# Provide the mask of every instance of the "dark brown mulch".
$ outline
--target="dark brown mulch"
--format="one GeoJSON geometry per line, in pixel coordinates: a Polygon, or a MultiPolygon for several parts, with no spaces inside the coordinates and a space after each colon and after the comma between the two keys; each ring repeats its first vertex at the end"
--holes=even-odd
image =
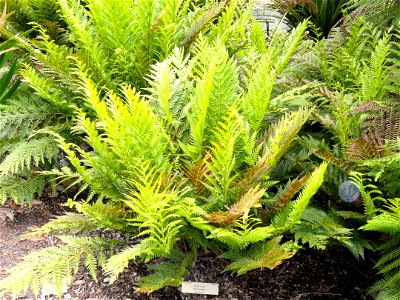
{"type": "MultiPolygon", "coordinates": [[[[366,262],[358,262],[345,249],[337,248],[326,251],[319,251],[308,249],[301,250],[296,256],[289,260],[284,262],[274,270],[262,270],[251,272],[243,276],[236,277],[221,272],[224,266],[224,261],[211,256],[199,258],[191,272],[184,280],[192,281],[218,283],[220,290],[220,296],[209,296],[182,294],[179,288],[165,288],[151,295],[141,295],[135,294],[135,288],[133,284],[141,274],[147,274],[147,270],[143,267],[127,270],[121,276],[113,285],[107,285],[107,278],[102,277],[97,285],[98,292],[94,295],[100,299],[149,299],[236,299],[240,300],[251,299],[285,299],[301,300],[334,299],[373,299],[366,295],[365,289],[374,282],[374,273],[366,262]]],[[[77,296],[72,289],[69,294],[77,296]]],[[[86,298],[94,298],[89,293],[86,298]]],[[[89,279],[85,275],[85,281],[89,279]]]]}
{"type": "MultiPolygon", "coordinates": [[[[341,299],[373,299],[366,295],[366,288],[375,282],[373,264],[369,261],[357,261],[347,250],[340,248],[335,248],[324,251],[318,251],[304,248],[290,260],[284,262],[273,270],[260,270],[251,272],[243,276],[236,277],[226,273],[221,273],[227,262],[209,254],[205,254],[197,259],[191,272],[186,276],[185,280],[202,282],[219,283],[220,296],[207,296],[181,293],[179,288],[168,287],[149,295],[135,293],[135,283],[141,275],[148,274],[147,268],[143,266],[133,267],[124,271],[116,282],[110,285],[108,277],[99,276],[97,283],[90,279],[87,273],[82,271],[75,277],[71,286],[64,295],[62,299],[163,299],[167,300],[178,299],[236,299],[240,300],[251,299],[290,299],[294,300],[341,299]]],[[[20,235],[31,231],[46,223],[53,216],[61,213],[66,209],[60,205],[67,198],[62,194],[57,198],[49,199],[31,209],[18,207],[9,203],[1,208],[6,207],[13,210],[15,219],[0,226],[0,279],[4,277],[8,268],[15,264],[25,255],[32,251],[55,244],[57,240],[51,236],[43,236],[29,239],[19,240],[20,235]]],[[[29,293],[18,299],[32,299],[29,293]]],[[[56,299],[56,297],[46,297],[40,299],[56,299]]],[[[11,299],[9,296],[2,299],[11,299]]]]}

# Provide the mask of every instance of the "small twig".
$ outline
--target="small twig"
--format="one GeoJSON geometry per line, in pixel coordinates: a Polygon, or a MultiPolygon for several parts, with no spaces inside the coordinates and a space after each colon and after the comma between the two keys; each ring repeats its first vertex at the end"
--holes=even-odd
{"type": "Polygon", "coordinates": [[[369,278],[369,276],[364,273],[353,264],[344,259],[343,260],[343,261],[352,266],[355,270],[366,278],[369,278]]]}
{"type": "Polygon", "coordinates": [[[329,296],[341,296],[341,294],[334,293],[322,292],[310,292],[306,293],[303,293],[299,294],[294,298],[290,299],[293,300],[299,300],[304,296],[314,295],[329,296]]]}

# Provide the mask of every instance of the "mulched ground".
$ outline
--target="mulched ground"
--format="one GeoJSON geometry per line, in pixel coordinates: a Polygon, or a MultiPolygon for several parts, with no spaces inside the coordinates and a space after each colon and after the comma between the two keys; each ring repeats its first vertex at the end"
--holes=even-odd
{"type": "MultiPolygon", "coordinates": [[[[137,294],[135,290],[135,283],[141,275],[148,274],[146,266],[133,267],[125,270],[117,281],[110,285],[108,277],[100,276],[97,282],[93,281],[84,270],[78,273],[71,286],[66,292],[62,299],[119,299],[186,299],[190,300],[205,299],[222,299],[241,300],[252,299],[281,300],[354,299],[374,299],[366,294],[366,290],[375,280],[372,261],[357,261],[347,250],[340,248],[335,248],[324,251],[318,251],[304,248],[290,260],[284,262],[274,270],[259,270],[237,277],[221,272],[226,264],[224,260],[218,259],[213,255],[207,253],[198,258],[191,272],[184,280],[191,281],[218,283],[220,292],[218,296],[209,296],[181,293],[179,288],[165,288],[151,295],[137,294]]],[[[61,193],[57,198],[47,198],[36,202],[32,209],[23,208],[9,203],[0,207],[0,212],[6,208],[13,213],[14,220],[2,220],[0,215],[0,240],[0,280],[6,276],[7,270],[29,252],[58,243],[54,236],[44,236],[27,239],[18,239],[20,235],[34,230],[45,223],[53,216],[61,214],[66,210],[61,204],[67,197],[61,193]]],[[[16,299],[35,299],[30,293],[26,295],[21,295],[16,299]]],[[[50,295],[44,295],[39,299],[58,299],[50,295]]],[[[0,299],[13,299],[10,295],[0,299]]]]}

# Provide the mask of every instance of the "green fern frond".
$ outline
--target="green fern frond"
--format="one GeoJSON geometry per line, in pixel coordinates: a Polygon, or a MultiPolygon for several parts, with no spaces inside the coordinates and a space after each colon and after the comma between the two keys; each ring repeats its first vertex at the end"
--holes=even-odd
{"type": "Polygon", "coordinates": [[[301,110],[287,114],[280,119],[276,124],[272,125],[272,127],[268,132],[268,139],[263,148],[261,156],[255,166],[248,169],[243,176],[243,179],[239,185],[247,186],[259,182],[262,178],[268,174],[287,150],[310,115],[312,111],[305,109],[301,109],[301,110]]]}
{"type": "Polygon", "coordinates": [[[335,210],[331,212],[336,216],[338,216],[344,219],[351,219],[358,220],[362,221],[366,219],[365,215],[364,215],[361,213],[356,212],[352,211],[339,211],[335,210]]]}
{"type": "Polygon", "coordinates": [[[141,292],[149,293],[167,286],[178,286],[182,284],[183,278],[188,272],[187,270],[192,264],[195,258],[194,253],[184,254],[179,252],[173,256],[168,257],[171,261],[163,262],[159,264],[153,264],[148,267],[155,272],[149,275],[140,278],[138,291],[141,292]]]}
{"type": "Polygon", "coordinates": [[[35,175],[27,177],[11,176],[4,176],[0,178],[0,203],[4,204],[7,199],[10,198],[15,202],[21,204],[22,207],[26,202],[30,207],[36,194],[41,195],[44,189],[46,182],[45,177],[40,175],[35,175]]]}
{"type": "MultiPolygon", "coordinates": [[[[57,45],[43,29],[43,27],[37,27],[41,35],[41,41],[39,42],[33,43],[28,39],[20,35],[17,35],[9,31],[6,31],[7,36],[17,41],[20,48],[26,51],[37,64],[43,66],[43,71],[48,75],[53,75],[54,82],[59,82],[63,84],[64,92],[73,83],[74,79],[70,71],[71,62],[70,57],[72,53],[72,49],[68,49],[65,45],[57,45]]],[[[48,79],[52,76],[49,76],[48,79]]],[[[71,93],[70,89],[69,93],[71,93]]]]}
{"type": "Polygon", "coordinates": [[[299,43],[304,32],[307,26],[307,22],[304,22],[295,29],[283,44],[279,44],[279,42],[274,43],[274,39],[272,42],[266,53],[258,60],[258,64],[254,67],[254,71],[248,84],[248,88],[242,97],[240,105],[246,121],[250,123],[253,130],[257,132],[260,128],[265,115],[270,105],[270,99],[273,86],[277,76],[287,64],[294,51],[299,43]]]}
{"type": "Polygon", "coordinates": [[[52,21],[59,21],[60,16],[59,16],[58,12],[59,8],[58,2],[54,0],[39,0],[41,1],[27,0],[25,4],[29,7],[25,8],[28,10],[29,14],[33,21],[37,22],[52,21]]]}
{"type": "Polygon", "coordinates": [[[215,239],[227,245],[230,249],[237,250],[242,250],[246,248],[250,244],[256,243],[267,239],[271,237],[276,233],[276,229],[272,226],[262,227],[245,226],[245,227],[242,226],[235,230],[223,228],[217,228],[213,229],[207,237],[209,239],[215,239]]]}
{"type": "Polygon", "coordinates": [[[275,50],[272,46],[262,57],[254,68],[255,72],[251,75],[249,83],[247,85],[247,92],[243,94],[240,106],[243,115],[245,119],[251,126],[251,131],[257,131],[259,128],[269,106],[270,98],[276,76],[276,72],[273,68],[273,54],[275,50]]]}
{"type": "Polygon", "coordinates": [[[82,233],[84,234],[89,232],[92,230],[101,229],[100,225],[95,223],[89,218],[82,214],[68,212],[61,216],[58,216],[54,219],[50,221],[35,231],[23,236],[26,237],[40,235],[46,233],[57,234],[61,233],[68,234],[78,234],[82,233]]]}
{"type": "Polygon", "coordinates": [[[399,236],[395,236],[381,247],[382,252],[382,256],[379,260],[376,266],[384,277],[383,279],[377,282],[371,287],[369,291],[370,293],[375,292],[379,293],[377,298],[385,299],[383,295],[397,291],[398,295],[400,280],[400,254],[398,249],[399,241],[399,236]]]}
{"type": "Polygon", "coordinates": [[[330,239],[334,239],[345,245],[350,245],[352,236],[351,237],[352,230],[345,227],[338,223],[322,210],[315,208],[307,208],[304,212],[301,218],[301,223],[295,226],[293,230],[296,240],[302,240],[303,243],[309,243],[310,246],[322,250],[326,249],[326,246],[330,239]]]}
{"type": "Polygon", "coordinates": [[[400,222],[398,217],[384,212],[368,220],[366,225],[362,226],[360,229],[377,231],[389,234],[397,234],[400,230],[400,222]]]}
{"type": "Polygon", "coordinates": [[[131,5],[131,1],[116,1],[112,0],[104,1],[98,1],[88,0],[88,8],[90,12],[90,16],[96,25],[96,37],[103,42],[101,42],[101,46],[108,50],[120,48],[121,51],[127,51],[133,47],[129,44],[133,38],[132,34],[135,34],[134,25],[132,21],[132,11],[126,8],[131,5]]]}
{"type": "Polygon", "coordinates": [[[205,176],[209,183],[206,186],[216,198],[221,198],[221,201],[226,205],[230,205],[229,200],[233,184],[238,175],[235,171],[236,165],[240,163],[240,158],[237,151],[238,143],[243,131],[243,125],[236,110],[237,109],[231,109],[227,116],[223,117],[214,133],[215,139],[212,143],[209,151],[210,155],[210,160],[206,160],[205,163],[210,173],[206,173],[205,176]]]}
{"type": "Polygon", "coordinates": [[[384,279],[380,282],[375,283],[369,290],[369,294],[378,293],[375,299],[378,300],[400,300],[399,287],[398,285],[390,286],[385,286],[384,283],[384,279]]]}
{"type": "Polygon", "coordinates": [[[31,140],[20,142],[19,144],[15,145],[13,150],[11,150],[1,163],[0,166],[0,177],[9,175],[13,174],[17,174],[23,170],[31,168],[31,163],[37,166],[48,161],[52,161],[56,158],[59,151],[56,142],[50,137],[42,137],[44,138],[29,139],[31,140]]]}
{"type": "Polygon", "coordinates": [[[289,227],[299,222],[300,218],[307,206],[311,198],[317,191],[322,183],[324,176],[324,174],[327,168],[328,164],[324,162],[311,174],[304,188],[292,206],[292,210],[288,217],[288,227],[289,227]]]}
{"type": "Polygon", "coordinates": [[[367,63],[363,62],[363,71],[360,76],[362,101],[364,102],[372,100],[380,100],[385,94],[385,87],[388,82],[388,74],[389,68],[387,67],[388,59],[390,53],[391,47],[391,34],[385,33],[383,37],[377,42],[375,48],[372,52],[369,61],[370,65],[367,65],[367,63]]]}
{"type": "Polygon", "coordinates": [[[179,206],[175,205],[171,206],[165,199],[160,199],[150,207],[139,207],[139,205],[143,205],[143,202],[134,204],[130,201],[126,204],[138,214],[138,217],[129,219],[129,224],[132,226],[139,227],[140,231],[139,236],[145,236],[145,241],[159,246],[159,252],[164,253],[164,255],[168,254],[179,239],[180,229],[184,224],[183,220],[179,217],[179,206]]]}
{"type": "Polygon", "coordinates": [[[5,279],[0,282],[1,295],[12,290],[14,296],[31,288],[35,295],[39,294],[41,288],[48,286],[53,286],[57,294],[61,296],[63,292],[63,286],[71,282],[72,276],[76,274],[81,260],[83,259],[92,276],[95,276],[94,270],[97,269],[97,260],[93,258],[106,251],[113,248],[118,241],[108,240],[98,237],[92,238],[80,237],[59,237],[66,245],[50,247],[32,253],[24,257],[23,261],[12,267],[9,271],[10,275],[5,279]]]}
{"type": "Polygon", "coordinates": [[[238,85],[238,76],[235,67],[235,62],[229,56],[225,48],[219,42],[213,47],[205,45],[197,55],[197,62],[194,72],[198,73],[196,80],[196,88],[190,102],[190,108],[188,118],[192,143],[190,149],[194,158],[198,158],[204,151],[204,140],[212,140],[212,129],[216,127],[221,118],[227,113],[229,108],[235,104],[238,85]],[[212,59],[206,59],[206,57],[212,57],[212,59]]]}
{"type": "Polygon", "coordinates": [[[91,121],[82,110],[78,109],[76,115],[77,125],[73,128],[73,132],[86,134],[85,140],[93,149],[92,153],[85,152],[78,148],[74,147],[84,159],[84,164],[82,165],[76,155],[62,139],[58,138],[60,146],[67,154],[72,164],[83,181],[87,184],[91,184],[91,189],[107,198],[123,199],[129,188],[128,180],[136,169],[137,164],[144,160],[157,164],[160,169],[167,168],[169,164],[167,154],[168,138],[149,105],[144,99],[139,98],[139,95],[131,88],[124,85],[121,89],[124,99],[110,92],[104,102],[100,96],[92,81],[88,79],[84,73],[78,72],[82,81],[81,89],[85,96],[86,101],[98,116],[99,121],[91,121]],[[154,151],[143,151],[143,149],[154,149],[154,151]],[[104,138],[105,133],[109,138],[104,138]]]}
{"type": "Polygon", "coordinates": [[[173,69],[172,69],[168,60],[161,62],[154,65],[149,76],[149,82],[151,86],[149,89],[150,92],[149,99],[151,103],[154,108],[162,118],[164,118],[166,127],[172,126],[174,123],[178,122],[177,117],[179,110],[174,107],[179,103],[171,103],[174,91],[174,87],[173,82],[176,75],[173,69]]]}
{"type": "Polygon", "coordinates": [[[190,98],[194,90],[192,79],[192,72],[195,61],[191,60],[189,56],[185,55],[183,50],[175,47],[171,55],[163,62],[155,64],[149,76],[149,95],[146,95],[155,114],[159,116],[165,124],[165,128],[172,141],[180,141],[185,144],[188,138],[189,125],[185,120],[189,107],[190,98]]]}
{"type": "Polygon", "coordinates": [[[291,212],[291,207],[293,204],[293,202],[289,202],[284,208],[277,212],[276,212],[271,221],[271,224],[276,228],[284,228],[288,219],[288,217],[291,212]]]}
{"type": "Polygon", "coordinates": [[[383,193],[374,185],[368,182],[372,180],[363,177],[363,174],[356,172],[351,172],[350,177],[358,186],[362,198],[366,216],[370,218],[374,216],[378,210],[377,211],[376,202],[385,200],[380,196],[383,193]]]}
{"type": "Polygon", "coordinates": [[[237,13],[242,9],[240,1],[235,0],[228,3],[224,3],[220,8],[221,11],[218,17],[218,22],[209,30],[212,31],[208,34],[214,38],[218,36],[224,40],[223,36],[228,35],[227,32],[232,27],[236,27],[235,21],[235,17],[241,17],[246,14],[242,10],[242,15],[237,13]]]}
{"type": "Polygon", "coordinates": [[[63,95],[55,81],[45,77],[31,66],[29,64],[25,64],[24,69],[20,72],[23,78],[24,82],[27,82],[34,89],[38,96],[42,98],[47,100],[51,105],[59,111],[63,111],[65,113],[72,113],[70,105],[65,99],[65,94],[63,95]]]}
{"type": "Polygon", "coordinates": [[[270,109],[284,109],[300,107],[304,107],[311,106],[310,98],[312,98],[312,94],[308,91],[314,87],[315,87],[315,84],[307,84],[300,87],[290,89],[290,90],[271,98],[270,103],[270,109]]]}
{"type": "Polygon", "coordinates": [[[0,137],[10,139],[16,138],[23,139],[31,135],[34,131],[52,124],[57,125],[57,119],[60,118],[63,122],[68,124],[68,120],[67,115],[59,111],[54,110],[54,108],[44,101],[34,96],[28,98],[24,96],[15,95],[15,99],[9,99],[6,104],[0,106],[0,137]]]}
{"type": "Polygon", "coordinates": [[[387,278],[388,284],[398,281],[400,278],[400,274],[397,274],[397,277],[392,277],[392,273],[394,272],[399,273],[400,265],[400,250],[397,248],[389,248],[384,247],[385,252],[383,256],[381,257],[376,265],[377,268],[379,268],[379,273],[388,275],[391,276],[387,278]]]}
{"type": "Polygon", "coordinates": [[[383,279],[374,284],[374,285],[370,290],[370,292],[379,292],[378,297],[376,298],[385,299],[385,295],[390,294],[395,291],[399,292],[400,276],[400,253],[399,249],[400,239],[400,198],[396,198],[388,201],[385,210],[378,214],[370,216],[367,223],[360,229],[376,231],[389,234],[390,235],[390,239],[380,246],[381,256],[375,266],[384,277],[383,279]]]}
{"type": "Polygon", "coordinates": [[[222,253],[219,257],[229,259],[233,261],[222,272],[226,272],[230,271],[239,275],[241,275],[255,269],[266,268],[273,269],[283,261],[292,257],[298,251],[298,246],[292,242],[287,242],[279,245],[282,237],[277,237],[262,243],[258,243],[248,250],[240,252],[236,252],[230,251],[222,253]]]}
{"type": "MultiPolygon", "coordinates": [[[[107,96],[106,101],[102,101],[98,92],[94,84],[84,73],[79,73],[82,80],[82,91],[85,95],[86,100],[98,115],[100,122],[95,123],[88,120],[83,112],[78,112],[79,116],[79,121],[75,130],[79,132],[85,132],[88,136],[88,142],[95,150],[99,154],[108,152],[108,155],[116,156],[115,160],[126,162],[127,167],[134,158],[156,162],[163,168],[162,164],[167,164],[166,150],[168,145],[168,138],[149,105],[144,99],[140,98],[133,88],[126,86],[121,86],[121,91],[124,97],[123,99],[116,95],[110,92],[107,96]],[[107,151],[99,133],[97,127],[106,131],[108,137],[107,141],[112,151],[107,151]],[[154,149],[153,152],[143,152],[142,149],[154,149]]],[[[110,164],[109,168],[113,169],[110,164]]]]}
{"type": "Polygon", "coordinates": [[[385,210],[369,219],[365,225],[360,228],[366,230],[382,232],[387,234],[394,235],[400,233],[400,198],[396,198],[394,199],[386,200],[385,210]]]}
{"type": "Polygon", "coordinates": [[[128,232],[134,230],[128,226],[126,220],[131,215],[125,209],[122,204],[103,203],[100,199],[93,203],[81,202],[73,202],[75,209],[86,216],[94,223],[100,228],[123,231],[128,232]]]}
{"type": "Polygon", "coordinates": [[[106,274],[111,275],[110,282],[112,283],[117,279],[119,274],[123,272],[126,267],[128,267],[129,261],[145,256],[145,261],[149,261],[155,257],[159,257],[157,251],[154,253],[155,245],[147,243],[142,242],[142,243],[126,248],[117,254],[112,255],[105,264],[103,268],[106,274]]]}
{"type": "Polygon", "coordinates": [[[59,234],[57,233],[70,234],[85,234],[91,231],[100,229],[105,230],[118,230],[126,232],[130,232],[135,229],[129,227],[128,223],[125,218],[128,217],[122,206],[118,204],[114,205],[97,200],[95,203],[80,202],[74,202],[70,199],[67,204],[71,207],[75,207],[78,213],[74,213],[68,212],[64,215],[58,216],[41,227],[29,235],[39,235],[44,233],[59,234]]]}
{"type": "Polygon", "coordinates": [[[304,212],[312,196],[316,193],[323,181],[324,175],[328,164],[324,162],[318,167],[315,170],[307,181],[304,188],[301,192],[297,198],[293,203],[294,204],[289,203],[290,205],[290,211],[287,216],[287,220],[284,226],[285,228],[289,229],[300,222],[300,219],[304,212]]]}
{"type": "Polygon", "coordinates": [[[95,39],[96,34],[94,28],[91,23],[93,21],[88,16],[88,12],[84,7],[80,5],[80,1],[74,0],[60,0],[59,2],[61,11],[64,19],[71,33],[70,39],[81,47],[80,51],[84,51],[87,60],[88,66],[95,77],[97,82],[101,82],[107,85],[110,81],[109,74],[106,73],[108,60],[106,55],[103,50],[95,39]]]}

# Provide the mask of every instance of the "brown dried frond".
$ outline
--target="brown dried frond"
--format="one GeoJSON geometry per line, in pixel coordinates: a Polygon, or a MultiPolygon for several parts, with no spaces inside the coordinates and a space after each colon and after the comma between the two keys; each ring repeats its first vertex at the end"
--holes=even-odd
{"type": "Polygon", "coordinates": [[[163,19],[166,13],[165,9],[163,9],[157,18],[154,19],[152,23],[150,31],[152,32],[150,33],[154,33],[157,29],[158,30],[163,19]]]}
{"type": "Polygon", "coordinates": [[[262,267],[267,268],[271,270],[280,265],[283,261],[292,257],[295,255],[295,251],[289,251],[285,249],[284,245],[279,245],[280,238],[279,237],[271,240],[270,242],[275,243],[276,243],[276,246],[271,249],[266,253],[259,259],[259,263],[262,267]]]}
{"type": "Polygon", "coordinates": [[[43,27],[45,28],[46,32],[46,33],[52,40],[57,41],[60,37],[66,30],[60,27],[58,23],[53,21],[43,21],[43,27]]]}
{"type": "Polygon", "coordinates": [[[337,167],[345,171],[346,170],[351,166],[350,164],[346,162],[335,157],[330,151],[326,150],[317,150],[313,153],[318,157],[333,164],[337,167]]]}
{"type": "Polygon", "coordinates": [[[290,182],[290,184],[286,185],[284,190],[280,193],[279,194],[277,199],[276,206],[277,210],[279,210],[283,208],[287,203],[291,201],[296,194],[301,190],[309,178],[310,178],[311,174],[307,174],[301,178],[297,178],[290,182]]]}
{"type": "Polygon", "coordinates": [[[206,153],[202,160],[198,161],[195,165],[187,166],[185,169],[185,174],[188,179],[193,185],[195,189],[195,193],[197,194],[201,194],[204,190],[205,189],[204,182],[206,180],[206,176],[212,176],[212,172],[210,170],[207,165],[207,162],[211,160],[211,155],[210,153],[206,153]]]}
{"type": "Polygon", "coordinates": [[[382,156],[384,152],[384,147],[377,146],[375,143],[366,140],[362,138],[358,138],[360,139],[354,139],[349,142],[347,146],[347,154],[350,160],[361,160],[372,159],[377,158],[382,156]]]}
{"type": "Polygon", "coordinates": [[[251,188],[234,204],[229,208],[229,212],[234,215],[236,214],[243,215],[243,223],[246,223],[251,208],[256,207],[261,207],[260,201],[264,194],[266,190],[264,189],[259,189],[259,185],[258,184],[255,188],[251,188]]]}
{"type": "Polygon", "coordinates": [[[284,189],[279,191],[275,196],[275,202],[273,206],[268,209],[269,210],[265,212],[265,215],[269,216],[273,216],[274,215],[279,211],[283,209],[304,186],[308,179],[310,178],[311,174],[307,174],[303,176],[304,177],[294,179],[294,180],[287,183],[284,189]]]}
{"type": "MultiPolygon", "coordinates": [[[[361,121],[360,130],[362,139],[369,143],[373,143],[377,149],[383,149],[388,146],[392,151],[396,150],[397,140],[400,134],[400,101],[382,101],[378,102],[370,101],[357,106],[355,112],[361,116],[361,121]]],[[[383,154],[383,150],[379,150],[383,154]]]]}
{"type": "Polygon", "coordinates": [[[232,222],[236,221],[242,216],[243,223],[246,223],[251,208],[256,207],[261,207],[260,201],[264,194],[266,190],[264,189],[260,189],[258,185],[254,188],[251,188],[234,204],[228,208],[228,211],[219,211],[207,214],[203,217],[210,222],[219,224],[220,225],[227,225],[232,222]]]}
{"type": "Polygon", "coordinates": [[[330,99],[334,98],[334,93],[331,91],[325,86],[321,86],[318,90],[319,93],[328,99],[330,99]]]}
{"type": "Polygon", "coordinates": [[[211,213],[210,213],[203,216],[205,219],[212,223],[225,226],[231,223],[232,222],[236,221],[239,219],[240,215],[239,213],[234,214],[229,211],[219,211],[211,213]]]}

